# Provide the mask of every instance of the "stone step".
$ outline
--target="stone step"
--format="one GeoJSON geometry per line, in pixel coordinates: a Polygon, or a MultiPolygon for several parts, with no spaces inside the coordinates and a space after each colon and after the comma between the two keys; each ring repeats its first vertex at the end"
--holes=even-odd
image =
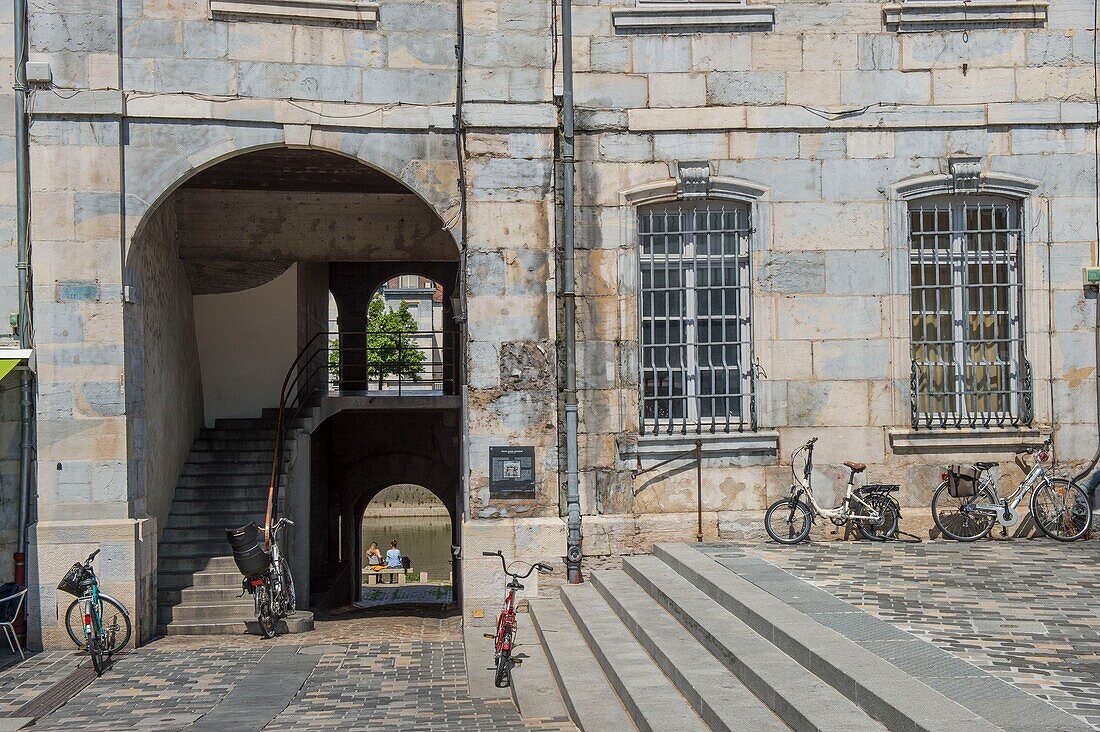
{"type": "Polygon", "coordinates": [[[257,513],[262,517],[266,511],[267,503],[266,491],[254,491],[246,497],[232,498],[219,496],[216,490],[204,493],[191,489],[182,493],[178,490],[171,507],[169,516],[176,512],[183,514],[203,513],[208,514],[224,514],[257,513]]]}
{"type": "Polygon", "coordinates": [[[174,605],[161,605],[158,610],[158,622],[165,624],[176,621],[184,623],[220,623],[240,620],[245,621],[255,617],[254,606],[251,596],[246,595],[249,601],[247,604],[237,603],[225,603],[202,605],[185,603],[174,605]]]}
{"type": "Polygon", "coordinates": [[[631,718],[641,730],[676,730],[680,732],[705,732],[708,727],[591,584],[562,585],[561,592],[563,602],[631,718]]]}
{"type": "Polygon", "coordinates": [[[245,430],[269,430],[274,431],[277,421],[273,418],[261,418],[220,418],[215,421],[215,430],[230,430],[234,431],[245,430]]]}
{"type": "Polygon", "coordinates": [[[163,543],[183,543],[187,542],[206,543],[219,542],[223,548],[218,551],[223,551],[228,545],[225,529],[243,525],[247,520],[237,524],[226,524],[206,525],[181,528],[166,527],[159,540],[163,543]]]}
{"type": "Polygon", "coordinates": [[[890,663],[721,566],[711,558],[685,544],[659,544],[654,546],[654,555],[740,620],[859,706],[888,729],[912,732],[930,732],[949,729],[955,732],[996,732],[999,728],[912,677],[890,663]]]}
{"type": "Polygon", "coordinates": [[[233,575],[232,582],[222,586],[198,586],[191,584],[178,588],[167,588],[158,586],[158,602],[162,605],[171,605],[192,604],[201,605],[224,604],[244,604],[251,608],[253,604],[251,596],[247,593],[242,594],[241,575],[233,575]]]}
{"type": "Polygon", "coordinates": [[[882,732],[883,726],[872,719],[858,706],[754,631],[654,556],[624,557],[623,567],[626,574],[730,671],[758,698],[765,703],[792,728],[822,730],[844,729],[853,732],[882,732]]]}
{"type": "Polygon", "coordinates": [[[252,474],[240,475],[181,475],[177,481],[176,495],[183,491],[183,495],[192,495],[185,489],[216,490],[246,488],[262,489],[264,498],[269,484],[269,475],[265,472],[252,474]]]}
{"type": "Polygon", "coordinates": [[[270,461],[232,461],[210,462],[187,462],[181,471],[181,476],[191,477],[196,476],[226,476],[249,475],[260,476],[260,480],[266,483],[270,478],[270,471],[271,465],[270,461]]]}
{"type": "Polygon", "coordinates": [[[753,730],[757,732],[780,732],[792,729],[707,650],[692,634],[621,570],[607,570],[590,573],[591,583],[661,670],[672,682],[710,729],[725,732],[737,730],[753,730]]]}
{"type": "Polygon", "coordinates": [[[238,455],[244,453],[248,454],[248,459],[262,459],[260,458],[252,458],[251,453],[266,455],[269,461],[272,457],[275,443],[274,439],[260,439],[256,440],[244,439],[211,439],[201,438],[195,440],[189,458],[196,455],[219,456],[238,455]]]}
{"type": "Polygon", "coordinates": [[[254,511],[222,510],[211,512],[181,513],[170,513],[165,528],[165,537],[168,531],[178,530],[201,529],[215,531],[238,527],[253,521],[259,525],[263,523],[265,507],[259,507],[254,511]]]}
{"type": "Polygon", "coordinates": [[[545,651],[551,669],[571,718],[583,732],[627,732],[636,728],[614,691],[572,618],[560,599],[532,599],[530,605],[532,622],[545,651]]]}
{"type": "MultiPolygon", "coordinates": [[[[258,624],[254,617],[245,622],[237,621],[232,621],[217,623],[186,623],[174,621],[158,625],[158,633],[162,635],[224,635],[259,634],[258,624]]],[[[276,627],[277,634],[294,634],[308,632],[314,630],[314,620],[311,612],[299,610],[292,617],[279,621],[276,627]]]]}
{"type": "Polygon", "coordinates": [[[268,441],[274,443],[275,433],[274,425],[268,428],[220,428],[216,429],[202,428],[199,433],[198,439],[209,440],[253,441],[260,440],[268,441]]]}
{"type": "Polygon", "coordinates": [[[163,540],[159,543],[158,556],[159,560],[169,560],[181,558],[210,558],[232,551],[224,533],[220,539],[209,539],[201,541],[167,541],[163,540]]]}
{"type": "Polygon", "coordinates": [[[192,555],[174,556],[162,556],[158,558],[158,573],[174,573],[178,574],[208,571],[219,573],[238,572],[236,565],[231,555],[224,554],[230,551],[227,541],[216,556],[196,556],[192,555]]]}
{"type": "Polygon", "coordinates": [[[167,570],[162,566],[158,572],[158,591],[180,591],[187,588],[224,588],[239,592],[243,578],[234,565],[232,571],[209,571],[205,570],[191,571],[173,571],[167,570]]]}

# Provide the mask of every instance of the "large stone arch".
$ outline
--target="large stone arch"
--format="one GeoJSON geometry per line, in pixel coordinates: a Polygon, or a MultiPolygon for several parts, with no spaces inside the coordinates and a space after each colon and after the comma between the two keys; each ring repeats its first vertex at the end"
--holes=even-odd
{"type": "Polygon", "coordinates": [[[459,203],[457,162],[449,144],[424,135],[376,130],[311,130],[307,144],[290,137],[285,126],[179,125],[160,123],[135,125],[144,131],[136,140],[144,144],[127,147],[126,194],[127,248],[131,247],[136,236],[146,225],[161,203],[196,174],[232,158],[266,149],[286,147],[332,153],[352,159],[399,182],[435,213],[458,246],[460,239],[458,209],[459,203]]]}

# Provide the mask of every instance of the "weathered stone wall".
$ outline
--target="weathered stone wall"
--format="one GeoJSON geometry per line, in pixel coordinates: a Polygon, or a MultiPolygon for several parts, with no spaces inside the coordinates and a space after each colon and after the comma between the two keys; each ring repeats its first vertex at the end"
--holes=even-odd
{"type": "Polygon", "coordinates": [[[129,419],[130,492],[134,515],[153,515],[160,526],[164,526],[182,465],[203,422],[203,390],[195,332],[193,296],[177,252],[175,210],[170,200],[156,210],[136,237],[127,259],[127,278],[134,288],[134,303],[127,306],[127,357],[126,412],[129,419]]]}
{"type": "Polygon", "coordinates": [[[677,161],[706,160],[712,176],[740,181],[757,190],[752,205],[753,341],[759,368],[756,380],[757,438],[708,441],[703,466],[704,532],[732,535],[759,528],[759,511],[790,485],[789,453],[810,436],[818,436],[819,485],[847,480],[842,460],[868,462],[868,480],[901,483],[904,504],[925,511],[943,464],[982,456],[1005,461],[1004,475],[1014,474],[1012,448],[1038,440],[1035,430],[989,430],[911,434],[909,398],[909,283],[905,204],[895,188],[922,176],[948,176],[950,157],[974,156],[987,176],[1014,175],[1035,185],[1021,188],[1025,211],[1024,271],[1027,357],[1032,370],[1036,428],[1054,424],[1062,470],[1086,463],[1096,446],[1094,299],[1080,286],[1080,270],[1096,256],[1091,20],[1089,4],[1070,0],[1052,3],[1047,21],[1034,27],[899,33],[884,27],[881,4],[777,3],[774,25],[755,32],[692,32],[669,36],[614,31],[613,14],[633,3],[586,3],[576,8],[579,124],[578,155],[578,267],[583,487],[586,551],[601,553],[644,549],[652,539],[695,534],[695,470],[690,460],[635,479],[633,472],[658,462],[652,442],[639,441],[636,210],[628,193],[649,186],[674,193],[677,161]],[[744,450],[772,434],[771,456],[744,450]]]}

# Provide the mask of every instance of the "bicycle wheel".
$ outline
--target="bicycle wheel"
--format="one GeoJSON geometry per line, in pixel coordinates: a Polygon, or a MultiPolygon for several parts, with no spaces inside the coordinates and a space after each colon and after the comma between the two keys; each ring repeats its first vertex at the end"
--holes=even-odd
{"type": "MultiPolygon", "coordinates": [[[[100,616],[107,634],[107,647],[110,654],[118,653],[127,646],[132,634],[132,623],[124,607],[113,598],[100,594],[100,616]]],[[[83,614],[79,606],[81,601],[78,597],[69,605],[66,614],[66,629],[70,638],[79,649],[83,650],[86,646],[83,629],[83,614]]]]}
{"type": "Polygon", "coordinates": [[[931,511],[936,526],[946,537],[959,541],[974,541],[987,535],[991,530],[995,522],[995,515],[990,512],[979,510],[975,507],[982,504],[989,505],[997,505],[997,499],[987,487],[980,488],[974,497],[952,497],[948,490],[948,481],[943,481],[935,492],[932,500],[931,511]]]}
{"type": "Polygon", "coordinates": [[[97,676],[102,676],[106,666],[105,652],[103,646],[103,640],[99,634],[100,630],[93,630],[93,633],[87,637],[87,648],[92,661],[93,668],[97,676]]]}
{"type": "Polygon", "coordinates": [[[276,626],[277,620],[273,613],[270,599],[269,586],[266,582],[256,588],[257,598],[256,602],[257,606],[257,618],[262,637],[266,639],[274,638],[276,634],[276,626]]]}
{"type": "Polygon", "coordinates": [[[296,610],[296,593],[290,568],[288,562],[281,560],[281,569],[283,590],[286,595],[285,607],[288,614],[293,614],[296,610]]]}
{"type": "Polygon", "coordinates": [[[1073,541],[1085,536],[1091,525],[1092,515],[1087,494],[1080,486],[1070,480],[1055,478],[1037,487],[1032,494],[1030,509],[1035,522],[1047,537],[1061,541],[1073,541]]]}
{"type": "MultiPolygon", "coordinates": [[[[885,541],[895,536],[898,529],[899,515],[893,501],[886,496],[874,494],[861,497],[879,514],[880,519],[876,521],[865,519],[855,521],[857,530],[861,537],[868,540],[885,541]]],[[[861,513],[867,509],[857,504],[855,511],[861,513]]]]}
{"type": "Polygon", "coordinates": [[[809,534],[812,521],[812,516],[810,510],[804,503],[793,498],[783,498],[772,504],[768,509],[765,516],[765,528],[769,536],[775,541],[782,544],[796,544],[804,540],[809,534]]]}
{"type": "Polygon", "coordinates": [[[495,678],[494,683],[497,688],[505,688],[510,685],[509,670],[511,646],[511,635],[509,631],[505,631],[503,642],[503,649],[497,654],[496,663],[495,678]]]}

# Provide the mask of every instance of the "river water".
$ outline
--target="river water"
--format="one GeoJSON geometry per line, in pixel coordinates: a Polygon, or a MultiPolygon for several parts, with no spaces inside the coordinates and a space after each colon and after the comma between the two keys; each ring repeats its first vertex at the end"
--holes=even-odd
{"type": "Polygon", "coordinates": [[[366,567],[366,551],[372,541],[377,542],[383,554],[388,550],[390,541],[396,539],[403,554],[411,558],[413,572],[426,571],[430,582],[447,581],[451,571],[451,530],[450,519],[446,516],[425,516],[421,517],[364,517],[362,524],[363,563],[366,567]]]}

